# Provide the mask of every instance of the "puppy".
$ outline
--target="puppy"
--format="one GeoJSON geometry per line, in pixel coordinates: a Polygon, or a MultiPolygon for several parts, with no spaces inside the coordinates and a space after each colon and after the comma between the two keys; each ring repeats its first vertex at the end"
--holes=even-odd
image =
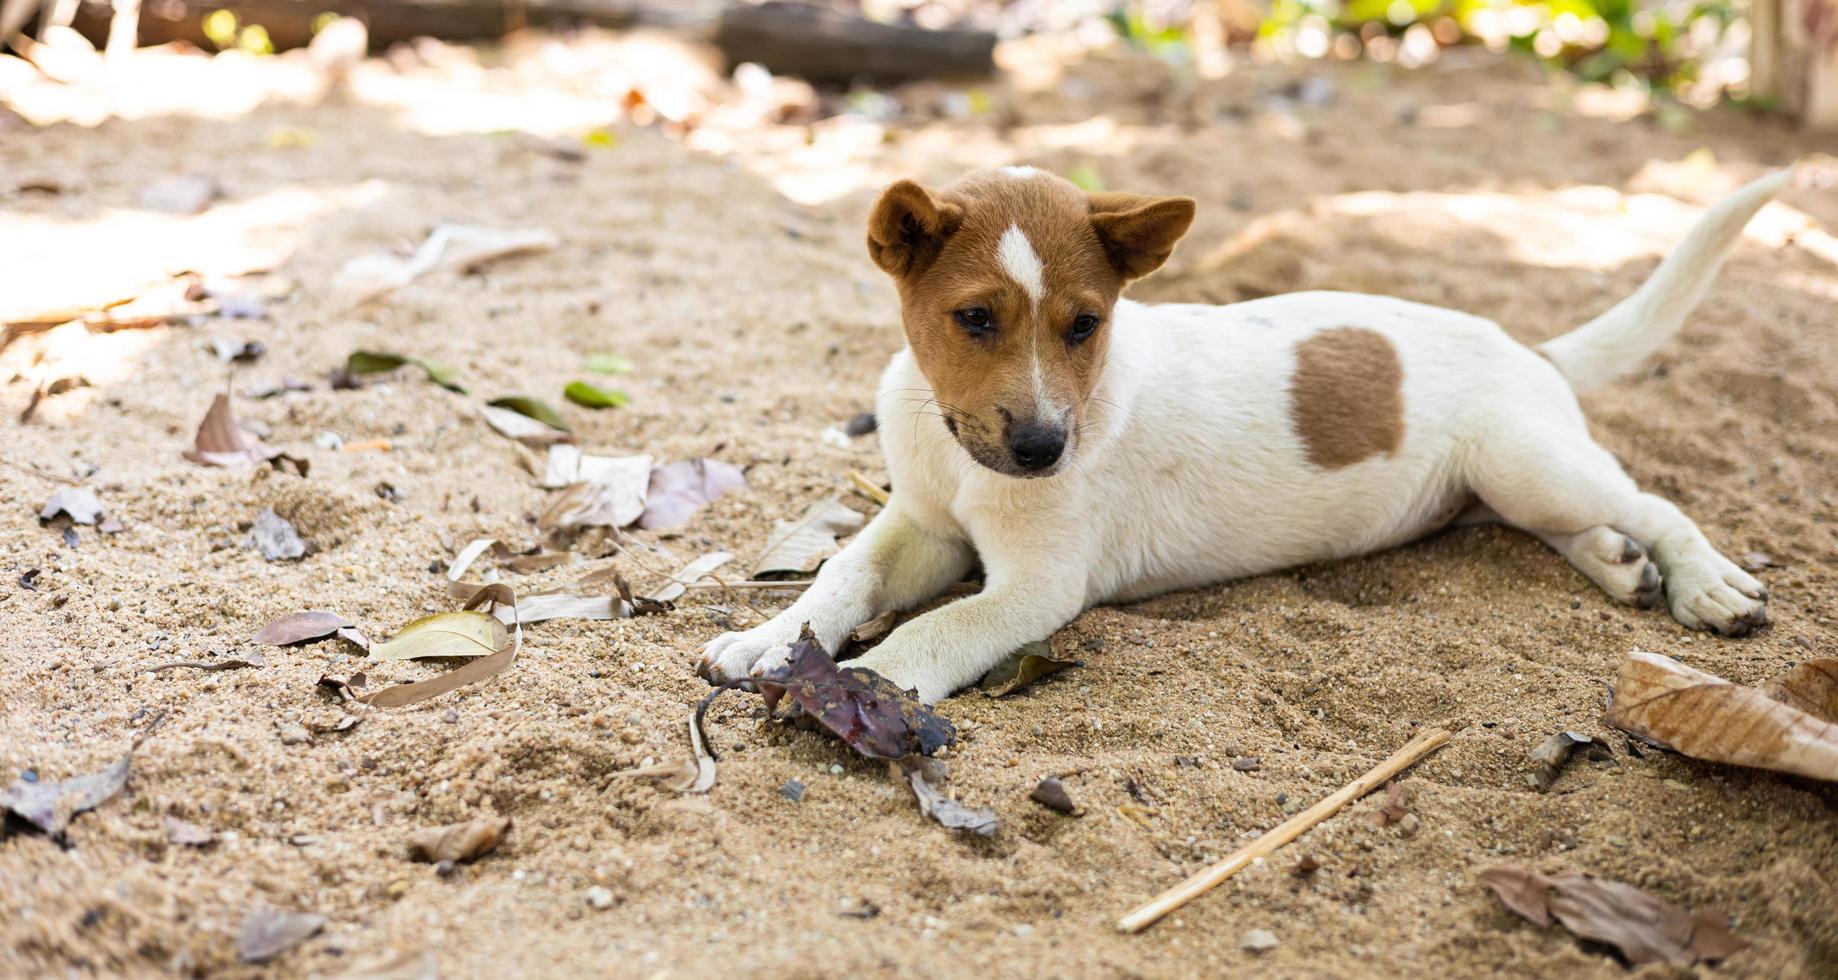
{"type": "Polygon", "coordinates": [[[831,652],[857,624],[931,600],[981,562],[983,591],[911,619],[857,661],[932,703],[976,679],[1018,646],[1050,635],[1092,604],[1124,601],[1397,546],[1456,522],[1503,522],[1536,535],[1619,602],[1666,606],[1682,625],[1734,637],[1766,623],[1763,586],[1723,556],[1676,506],[1639,488],[1589,435],[1576,395],[1635,369],[1680,328],[1749,219],[1789,180],[1786,171],[1755,181],[1713,207],[1637,293],[1573,332],[1528,349],[1487,319],[1381,296],[1306,292],[1226,305],[1146,305],[1119,298],[1126,285],[1161,266],[1192,222],[1193,199],[1090,192],[1030,167],[970,175],[936,193],[904,180],[885,190],[869,218],[868,253],[898,284],[907,345],[886,369],[876,405],[893,498],[855,540],[826,563],[801,599],[761,627],[720,636],[705,647],[699,669],[715,681],[778,668],[805,623],[831,652]]]}

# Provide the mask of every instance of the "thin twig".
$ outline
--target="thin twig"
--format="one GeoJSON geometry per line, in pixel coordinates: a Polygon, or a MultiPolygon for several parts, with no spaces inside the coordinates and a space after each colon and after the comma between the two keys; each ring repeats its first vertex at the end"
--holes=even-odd
{"type": "Polygon", "coordinates": [[[1422,733],[1370,771],[1309,808],[1262,835],[1248,845],[1207,867],[1118,920],[1118,928],[1125,933],[1139,932],[1168,914],[1182,907],[1260,859],[1266,857],[1332,816],[1347,804],[1363,796],[1449,741],[1450,733],[1440,728],[1422,733]]]}
{"type": "Polygon", "coordinates": [[[890,493],[871,480],[859,471],[851,470],[849,474],[849,478],[859,492],[885,507],[891,498],[890,493]]]}

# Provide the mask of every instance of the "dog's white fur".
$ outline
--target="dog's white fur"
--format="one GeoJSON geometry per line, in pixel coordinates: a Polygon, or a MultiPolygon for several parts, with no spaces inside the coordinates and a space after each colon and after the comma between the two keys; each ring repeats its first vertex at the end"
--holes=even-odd
{"type": "Polygon", "coordinates": [[[714,639],[704,653],[704,667],[727,678],[775,669],[804,624],[833,652],[851,629],[888,610],[907,609],[937,596],[981,560],[984,590],[915,618],[856,662],[934,702],[976,679],[1016,647],[1048,636],[1095,602],[1126,601],[1306,563],[1354,556],[1407,542],[1456,520],[1500,520],[1538,535],[1612,595],[1628,603],[1657,600],[1661,577],[1672,614],[1684,625],[1734,634],[1766,621],[1762,585],[1718,553],[1694,524],[1669,502],[1641,491],[1589,434],[1575,394],[1632,370],[1679,329],[1750,217],[1787,182],[1785,172],[1754,182],[1715,206],[1638,292],[1589,324],[1532,350],[1482,318],[1386,297],[1326,292],[1292,294],[1225,306],[1116,304],[1107,363],[1068,461],[1052,479],[1016,479],[980,466],[951,438],[938,416],[914,411],[913,395],[931,390],[909,350],[896,354],[884,376],[876,409],[894,490],[890,503],[785,612],[758,628],[714,639]],[[1293,425],[1289,387],[1298,342],[1349,323],[1379,332],[1393,345],[1403,366],[1404,439],[1396,451],[1337,469],[1313,466],[1293,425]]]}

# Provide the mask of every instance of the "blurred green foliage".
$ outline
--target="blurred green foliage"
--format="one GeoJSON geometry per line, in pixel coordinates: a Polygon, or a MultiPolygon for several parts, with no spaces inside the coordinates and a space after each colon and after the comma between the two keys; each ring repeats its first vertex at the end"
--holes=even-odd
{"type": "MultiPolygon", "coordinates": [[[[1268,0],[1256,40],[1280,56],[1308,58],[1366,56],[1417,64],[1432,59],[1444,48],[1467,44],[1519,52],[1586,81],[1637,86],[1697,102],[1741,94],[1747,71],[1741,56],[1748,36],[1741,0],[1268,0]]],[[[1118,0],[1107,17],[1120,38],[1165,56],[1184,57],[1187,43],[1186,19],[1173,8],[1198,6],[1169,0],[1118,0]]]]}

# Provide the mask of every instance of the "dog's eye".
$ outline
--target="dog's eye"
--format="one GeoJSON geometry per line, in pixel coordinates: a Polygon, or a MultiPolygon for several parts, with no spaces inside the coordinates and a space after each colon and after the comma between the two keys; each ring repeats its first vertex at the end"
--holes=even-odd
{"type": "Polygon", "coordinates": [[[1085,340],[1095,333],[1100,323],[1100,319],[1097,315],[1086,313],[1076,317],[1067,335],[1069,341],[1075,343],[1085,340]]]}
{"type": "Polygon", "coordinates": [[[971,307],[958,310],[954,313],[954,317],[963,328],[974,336],[983,336],[994,330],[989,311],[982,307],[971,307]]]}

